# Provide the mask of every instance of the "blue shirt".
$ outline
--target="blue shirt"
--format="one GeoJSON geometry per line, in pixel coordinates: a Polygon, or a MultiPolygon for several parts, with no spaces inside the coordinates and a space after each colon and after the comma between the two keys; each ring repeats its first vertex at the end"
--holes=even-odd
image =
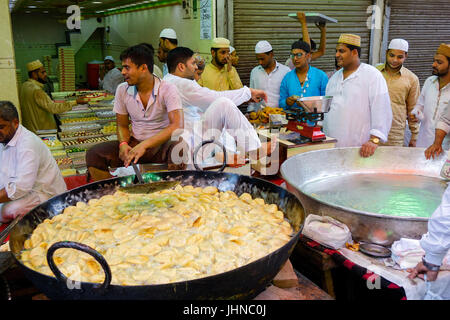
{"type": "Polygon", "coordinates": [[[280,90],[279,106],[286,110],[290,108],[286,103],[287,98],[295,95],[300,97],[301,96],[305,97],[320,96],[324,96],[328,82],[328,78],[325,72],[317,68],[310,66],[307,75],[308,81],[304,83],[303,88],[297,76],[295,69],[286,74],[281,83],[280,90]]]}

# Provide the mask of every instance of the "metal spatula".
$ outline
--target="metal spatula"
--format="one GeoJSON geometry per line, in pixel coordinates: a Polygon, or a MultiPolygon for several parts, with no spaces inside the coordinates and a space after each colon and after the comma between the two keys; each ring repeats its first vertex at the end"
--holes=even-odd
{"type": "Polygon", "coordinates": [[[22,216],[17,216],[14,220],[10,222],[8,226],[2,231],[0,233],[0,245],[2,245],[4,241],[8,236],[12,228],[21,220],[22,216]]]}
{"type": "Polygon", "coordinates": [[[166,189],[170,189],[181,183],[178,181],[161,181],[146,183],[145,182],[139,169],[137,165],[133,163],[132,165],[138,179],[139,183],[132,185],[123,187],[119,187],[119,190],[127,193],[138,194],[145,194],[154,192],[166,189]]]}

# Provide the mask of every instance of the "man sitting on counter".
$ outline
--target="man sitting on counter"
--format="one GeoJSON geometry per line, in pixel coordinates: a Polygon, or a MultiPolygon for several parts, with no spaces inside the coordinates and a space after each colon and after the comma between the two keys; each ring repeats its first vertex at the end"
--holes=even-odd
{"type": "Polygon", "coordinates": [[[19,118],[17,110],[11,102],[7,101],[0,101],[0,194],[0,223],[5,223],[10,221],[17,217],[25,214],[36,206],[52,197],[62,193],[67,190],[66,186],[57,164],[50,151],[40,138],[28,130],[19,123],[19,118]]]}
{"type": "MultiPolygon", "coordinates": [[[[236,106],[248,101],[258,102],[267,99],[266,93],[262,90],[253,89],[246,87],[240,89],[224,91],[217,91],[202,87],[195,81],[197,66],[194,53],[191,49],[184,47],[178,47],[169,52],[167,60],[170,74],[166,75],[163,80],[176,86],[184,109],[185,121],[183,137],[186,143],[185,147],[189,147],[191,151],[198,147],[204,141],[212,139],[223,143],[228,150],[227,163],[231,165],[245,164],[243,154],[251,153],[254,157],[260,149],[260,154],[269,155],[272,151],[273,145],[276,141],[262,145],[258,135],[251,124],[236,106]],[[240,160],[236,151],[242,151],[240,160]]],[[[221,162],[224,154],[219,152],[217,157],[221,162]]],[[[187,159],[189,165],[191,159],[187,159]]]]}
{"type": "Polygon", "coordinates": [[[36,60],[27,64],[29,79],[22,84],[20,95],[20,102],[22,113],[22,123],[27,129],[35,133],[40,130],[48,130],[57,129],[57,125],[53,114],[63,113],[71,110],[75,105],[85,103],[84,99],[81,97],[77,98],[76,101],[71,101],[60,103],[54,102],[44,90],[44,86],[47,81],[47,74],[43,64],[38,60],[36,60]]]}
{"type": "Polygon", "coordinates": [[[115,168],[139,162],[146,163],[160,163],[165,162],[172,164],[170,152],[175,143],[171,140],[172,134],[178,129],[183,129],[183,111],[181,101],[176,87],[172,84],[161,80],[153,75],[153,67],[154,63],[153,52],[143,45],[138,45],[127,48],[120,56],[123,65],[122,73],[126,82],[119,85],[116,92],[114,107],[116,115],[118,141],[112,141],[101,143],[89,149],[86,155],[86,164],[90,175],[94,181],[111,178],[108,168],[111,167],[115,168]],[[131,132],[129,127],[131,122],[131,132]]]}

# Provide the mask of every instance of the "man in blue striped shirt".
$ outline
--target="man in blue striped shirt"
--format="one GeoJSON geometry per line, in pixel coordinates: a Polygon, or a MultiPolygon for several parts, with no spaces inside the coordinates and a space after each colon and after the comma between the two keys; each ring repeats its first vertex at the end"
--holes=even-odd
{"type": "Polygon", "coordinates": [[[291,58],[294,64],[295,68],[286,75],[281,82],[279,106],[286,110],[293,106],[298,98],[316,96],[324,96],[328,80],[326,73],[321,70],[309,65],[309,63],[311,56],[311,50],[309,44],[303,41],[295,41],[291,47],[291,58]]]}

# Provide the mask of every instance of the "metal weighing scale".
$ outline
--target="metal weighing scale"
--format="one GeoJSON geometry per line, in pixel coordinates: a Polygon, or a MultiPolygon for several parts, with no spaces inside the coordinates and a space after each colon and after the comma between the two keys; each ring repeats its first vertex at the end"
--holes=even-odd
{"type": "Polygon", "coordinates": [[[329,111],[333,97],[329,96],[317,96],[315,97],[297,98],[297,104],[290,108],[286,113],[286,118],[288,121],[287,130],[292,131],[292,133],[279,138],[284,139],[296,144],[300,144],[312,142],[322,141],[326,139],[325,135],[321,130],[323,129],[317,123],[324,120],[324,114],[329,111]]]}

